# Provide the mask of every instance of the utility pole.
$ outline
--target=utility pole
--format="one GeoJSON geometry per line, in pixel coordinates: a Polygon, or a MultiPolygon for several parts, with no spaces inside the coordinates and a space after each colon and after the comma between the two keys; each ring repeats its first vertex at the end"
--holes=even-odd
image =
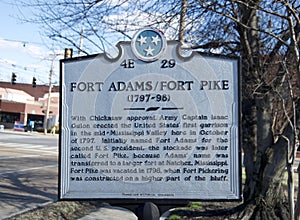
{"type": "Polygon", "coordinates": [[[185,27],[187,8],[188,5],[187,0],[181,0],[181,9],[180,16],[179,37],[179,41],[183,47],[184,41],[185,40],[184,37],[185,27]]]}
{"type": "Polygon", "coordinates": [[[79,57],[82,50],[84,33],[84,27],[83,25],[81,31],[80,35],[80,39],[79,46],[78,55],[79,57]]]}
{"type": "Polygon", "coordinates": [[[55,55],[54,58],[52,60],[50,72],[49,77],[49,86],[48,97],[46,109],[46,114],[44,120],[44,132],[45,136],[47,134],[48,124],[49,115],[51,102],[51,98],[52,82],[52,78],[54,65],[55,55]]]}

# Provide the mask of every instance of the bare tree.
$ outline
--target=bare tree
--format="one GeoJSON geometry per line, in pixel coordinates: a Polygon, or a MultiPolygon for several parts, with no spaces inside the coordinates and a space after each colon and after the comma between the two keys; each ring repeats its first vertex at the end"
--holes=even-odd
{"type": "MultiPolygon", "coordinates": [[[[238,53],[242,56],[243,68],[243,147],[245,154],[245,166],[247,178],[244,190],[244,208],[238,218],[282,219],[293,218],[293,205],[288,206],[285,202],[285,197],[282,185],[282,180],[286,165],[286,158],[288,158],[288,166],[291,170],[298,144],[297,129],[298,121],[296,110],[299,110],[298,101],[294,94],[299,93],[299,57],[298,53],[299,47],[299,21],[297,11],[299,11],[299,4],[295,0],[292,4],[287,1],[224,1],[220,4],[215,1],[206,7],[208,12],[227,20],[234,28],[230,33],[235,37],[223,38],[216,43],[211,41],[197,47],[205,47],[218,46],[228,53],[238,53]],[[231,42],[239,42],[235,45],[231,42]]],[[[290,202],[295,198],[291,195],[290,202]]]]}
{"type": "MultiPolygon", "coordinates": [[[[299,109],[300,62],[299,54],[300,36],[300,21],[299,16],[300,2],[295,0],[237,0],[207,1],[191,0],[187,1],[173,0],[162,1],[114,0],[92,0],[88,1],[80,0],[56,0],[52,1],[38,0],[32,0],[20,3],[35,9],[36,14],[35,21],[40,23],[49,37],[69,44],[86,54],[106,51],[116,41],[123,39],[130,39],[134,31],[143,26],[149,25],[162,29],[170,39],[177,39],[181,32],[180,40],[194,49],[229,55],[238,55],[242,57],[243,71],[242,81],[243,91],[243,148],[245,156],[246,183],[244,189],[244,200],[242,205],[236,209],[238,219],[293,219],[293,194],[290,198],[290,206],[288,206],[282,182],[287,164],[291,180],[291,170],[298,145],[299,109]],[[184,26],[180,26],[180,19],[182,10],[184,14],[184,26]],[[82,37],[84,42],[82,48],[78,45],[82,37]],[[81,32],[83,25],[85,30],[81,32]]],[[[294,191],[292,186],[289,191],[294,191]]]]}
{"type": "Polygon", "coordinates": [[[44,31],[45,35],[52,39],[81,51],[84,55],[102,52],[106,52],[108,48],[113,46],[120,40],[130,40],[132,36],[140,27],[147,26],[158,26],[164,30],[169,29],[169,36],[172,38],[177,35],[179,30],[178,25],[179,14],[181,5],[180,1],[173,0],[159,2],[131,0],[100,0],[85,1],[63,0],[54,0],[52,1],[38,0],[25,1],[19,0],[18,5],[22,8],[26,8],[31,9],[34,16],[29,18],[24,15],[21,19],[30,22],[38,23],[44,31]],[[159,7],[166,3],[172,7],[159,7]],[[83,47],[80,49],[80,42],[83,42],[83,47]],[[174,15],[174,9],[176,12],[174,15]]]}

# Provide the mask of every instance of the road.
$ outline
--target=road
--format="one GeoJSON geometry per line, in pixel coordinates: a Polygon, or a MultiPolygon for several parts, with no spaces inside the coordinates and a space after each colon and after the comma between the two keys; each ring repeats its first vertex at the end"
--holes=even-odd
{"type": "Polygon", "coordinates": [[[34,133],[12,132],[0,132],[0,219],[2,219],[28,209],[31,209],[39,205],[57,200],[58,163],[58,139],[57,135],[53,136],[34,133]]]}

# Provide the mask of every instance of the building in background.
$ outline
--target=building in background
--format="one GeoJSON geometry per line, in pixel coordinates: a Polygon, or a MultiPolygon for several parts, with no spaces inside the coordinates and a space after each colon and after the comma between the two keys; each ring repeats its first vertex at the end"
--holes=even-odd
{"type": "MultiPolygon", "coordinates": [[[[49,88],[47,85],[38,85],[34,87],[30,84],[17,83],[13,85],[9,82],[0,82],[0,125],[4,125],[6,129],[7,128],[14,128],[15,122],[26,125],[30,120],[35,121],[35,127],[43,127],[44,119],[45,121],[48,100],[48,96],[49,88]]],[[[50,98],[48,129],[54,126],[58,123],[59,113],[59,86],[53,86],[50,98]]]]}

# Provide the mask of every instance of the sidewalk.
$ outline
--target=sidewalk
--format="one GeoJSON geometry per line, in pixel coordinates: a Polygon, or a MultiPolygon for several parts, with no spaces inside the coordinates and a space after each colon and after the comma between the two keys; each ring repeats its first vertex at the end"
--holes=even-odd
{"type": "MultiPolygon", "coordinates": [[[[93,212],[86,216],[79,219],[80,220],[138,220],[138,217],[131,211],[125,208],[114,206],[108,204],[104,206],[99,208],[97,211],[93,212]]],[[[169,210],[164,213],[159,213],[161,214],[161,218],[160,216],[159,220],[166,220],[170,213],[170,210],[169,210]]]]}
{"type": "Polygon", "coordinates": [[[136,220],[138,219],[136,215],[134,213],[127,209],[121,207],[111,206],[107,204],[107,206],[102,207],[97,210],[98,211],[93,212],[88,215],[84,217],[79,219],[80,220],[136,220]]]}
{"type": "MultiPolygon", "coordinates": [[[[80,220],[138,220],[138,218],[135,213],[125,208],[116,206],[112,206],[108,204],[105,204],[105,205],[99,208],[95,211],[79,219],[80,220]]],[[[53,135],[48,133],[46,136],[44,133],[34,132],[25,132],[15,131],[12,129],[5,129],[4,131],[0,131],[0,135],[1,137],[1,133],[7,133],[32,136],[43,136],[54,137],[58,135],[58,134],[53,135]]],[[[166,216],[166,213],[161,217],[160,216],[160,220],[163,220],[167,218],[163,216],[166,216]]],[[[25,211],[26,210],[22,210],[21,212],[25,211]]],[[[159,213],[162,214],[164,213],[159,213]]],[[[1,215],[0,218],[1,220],[1,215]]]]}

